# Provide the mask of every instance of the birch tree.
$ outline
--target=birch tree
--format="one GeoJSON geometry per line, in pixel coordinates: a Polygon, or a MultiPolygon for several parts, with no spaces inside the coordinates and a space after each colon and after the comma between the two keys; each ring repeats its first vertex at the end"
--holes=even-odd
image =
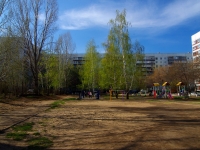
{"type": "Polygon", "coordinates": [[[41,53],[47,44],[47,40],[54,32],[56,28],[55,23],[57,19],[57,13],[58,9],[56,0],[16,0],[13,7],[14,17],[14,22],[15,28],[18,32],[20,37],[22,37],[23,44],[21,46],[27,56],[29,64],[34,81],[34,85],[35,93],[39,95],[39,82],[38,77],[40,70],[41,53]]]}
{"type": "Polygon", "coordinates": [[[85,56],[85,64],[84,62],[83,67],[81,72],[82,82],[83,88],[86,88],[90,90],[90,89],[94,91],[94,89],[99,87],[99,72],[100,58],[99,54],[96,49],[96,46],[94,40],[90,40],[88,44],[85,56]]]}
{"type": "Polygon", "coordinates": [[[108,36],[108,42],[103,44],[105,48],[105,54],[101,61],[101,66],[100,73],[101,77],[100,82],[101,87],[106,89],[119,90],[121,87],[120,82],[122,67],[121,69],[122,64],[120,50],[119,52],[118,42],[114,36],[115,32],[114,34],[112,30],[111,30],[108,36]]]}
{"type": "MultiPolygon", "coordinates": [[[[142,60],[144,49],[144,47],[137,42],[133,44],[132,44],[129,33],[129,29],[130,23],[129,24],[126,20],[126,12],[125,10],[122,12],[116,11],[116,18],[113,20],[112,18],[109,23],[111,27],[110,31],[110,35],[112,38],[111,38],[114,43],[115,49],[119,52],[121,56],[117,59],[121,61],[121,65],[118,66],[118,69],[121,70],[120,87],[124,89],[125,89],[127,96],[127,100],[128,98],[129,91],[132,89],[137,73],[136,75],[136,71],[140,71],[137,69],[139,69],[136,65],[137,61],[142,60]]],[[[113,42],[110,41],[110,37],[108,39],[108,43],[111,47],[113,43],[113,42]]]]}
{"type": "Polygon", "coordinates": [[[71,58],[73,53],[75,49],[75,44],[74,44],[71,36],[69,32],[62,35],[60,35],[57,42],[56,51],[58,55],[58,73],[59,79],[58,77],[59,84],[59,88],[66,87],[68,81],[68,77],[70,73],[71,67],[72,69],[71,58]]]}

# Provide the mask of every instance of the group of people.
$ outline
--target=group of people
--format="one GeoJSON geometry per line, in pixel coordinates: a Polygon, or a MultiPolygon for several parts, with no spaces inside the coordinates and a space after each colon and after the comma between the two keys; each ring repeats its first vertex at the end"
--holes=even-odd
{"type": "Polygon", "coordinates": [[[79,97],[82,98],[89,96],[87,97],[92,98],[93,96],[97,98],[95,99],[99,99],[100,94],[99,90],[95,91],[94,93],[90,91],[87,92],[85,91],[80,92],[80,93],[79,97]]]}
{"type": "Polygon", "coordinates": [[[89,96],[87,97],[92,98],[93,95],[91,91],[85,92],[86,91],[82,91],[82,96],[83,98],[89,96]]]}

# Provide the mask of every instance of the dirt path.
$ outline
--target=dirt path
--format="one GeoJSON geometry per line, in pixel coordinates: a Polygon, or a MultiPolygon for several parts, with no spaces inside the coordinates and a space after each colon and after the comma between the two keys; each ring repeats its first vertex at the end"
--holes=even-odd
{"type": "MultiPolygon", "coordinates": [[[[49,111],[39,113],[26,121],[35,123],[33,130],[39,132],[44,136],[50,138],[54,144],[50,149],[126,149],[200,149],[200,104],[195,102],[165,100],[139,101],[113,101],[91,100],[84,100],[80,101],[69,101],[60,107],[49,111]]],[[[5,133],[0,135],[0,145],[8,145],[12,148],[17,149],[23,149],[26,145],[24,141],[20,142],[15,142],[10,139],[5,140],[5,133]]],[[[32,110],[32,107],[28,108],[32,110]]]]}

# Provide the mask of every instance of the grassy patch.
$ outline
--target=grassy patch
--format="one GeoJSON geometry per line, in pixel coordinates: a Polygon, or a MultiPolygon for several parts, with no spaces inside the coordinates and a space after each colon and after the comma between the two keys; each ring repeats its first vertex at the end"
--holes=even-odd
{"type": "Polygon", "coordinates": [[[73,100],[77,100],[77,98],[67,98],[62,100],[65,100],[63,101],[73,100]]]}
{"type": "Polygon", "coordinates": [[[185,97],[181,96],[174,96],[174,99],[183,99],[185,97]]]}
{"type": "Polygon", "coordinates": [[[50,107],[52,109],[56,108],[60,106],[65,103],[63,100],[60,100],[53,102],[50,107]]]}
{"type": "Polygon", "coordinates": [[[58,100],[54,102],[50,105],[50,108],[53,109],[58,107],[64,104],[66,102],[64,101],[76,100],[76,98],[65,98],[67,99],[59,100],[58,100]]]}
{"type": "Polygon", "coordinates": [[[32,122],[30,123],[26,123],[22,125],[20,125],[13,127],[13,130],[16,131],[31,131],[33,127],[34,123],[32,122]]]}
{"type": "Polygon", "coordinates": [[[23,132],[16,132],[14,133],[9,133],[5,136],[8,138],[13,138],[11,139],[19,141],[24,139],[25,137],[26,139],[27,134],[23,132]]]}
{"type": "Polygon", "coordinates": [[[39,137],[31,139],[28,141],[29,146],[28,149],[35,150],[42,150],[52,146],[53,144],[53,142],[47,138],[45,137],[39,137]]]}

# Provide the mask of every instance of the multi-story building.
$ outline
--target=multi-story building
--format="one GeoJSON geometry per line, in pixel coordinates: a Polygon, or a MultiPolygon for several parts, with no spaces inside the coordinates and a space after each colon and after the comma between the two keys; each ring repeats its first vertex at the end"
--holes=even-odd
{"type": "Polygon", "coordinates": [[[200,52],[200,31],[195,34],[191,36],[192,48],[192,50],[193,62],[197,62],[199,60],[200,52]]]}
{"type": "Polygon", "coordinates": [[[157,68],[164,66],[172,65],[175,62],[187,62],[192,61],[192,54],[190,53],[150,53],[152,54],[148,53],[146,53],[143,62],[139,62],[144,64],[143,65],[144,70],[146,70],[147,75],[152,74],[154,69],[157,68]]]}
{"type": "MultiPolygon", "coordinates": [[[[192,48],[193,63],[194,62],[199,62],[200,61],[199,57],[200,59],[199,55],[200,57],[200,31],[195,34],[191,36],[192,48]]],[[[196,89],[198,91],[200,91],[200,81],[198,80],[195,81],[196,89]]]]}
{"type": "MultiPolygon", "coordinates": [[[[166,66],[173,64],[175,62],[185,62],[192,61],[192,54],[190,53],[147,53],[146,55],[145,53],[144,60],[142,61],[138,61],[138,64],[142,64],[143,68],[147,75],[152,74],[154,69],[159,67],[166,66]]],[[[84,58],[84,54],[73,54],[72,57],[72,61],[75,66],[77,65],[81,65],[83,64],[85,60],[84,58]]],[[[103,53],[102,56],[103,58],[103,53]]]]}
{"type": "Polygon", "coordinates": [[[84,55],[86,54],[82,53],[79,53],[81,54],[72,54],[72,55],[71,59],[73,60],[71,60],[74,66],[81,65],[83,64],[85,60],[84,55]]]}

